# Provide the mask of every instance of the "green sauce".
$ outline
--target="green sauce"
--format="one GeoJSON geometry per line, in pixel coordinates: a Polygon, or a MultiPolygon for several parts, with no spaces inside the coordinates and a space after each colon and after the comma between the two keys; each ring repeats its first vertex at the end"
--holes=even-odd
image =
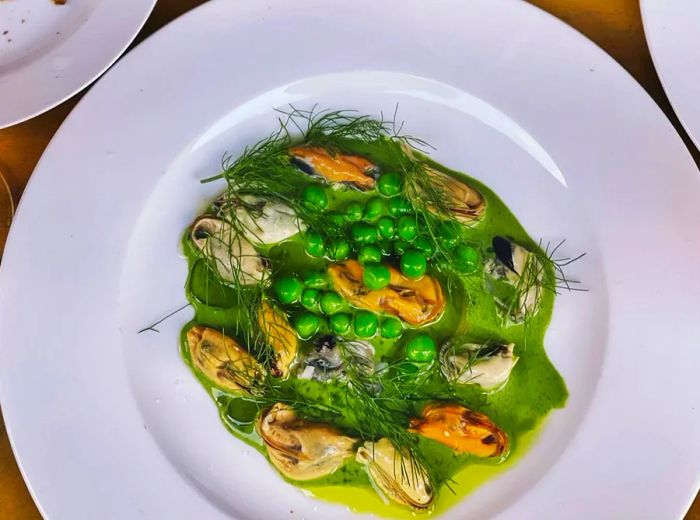
{"type": "MultiPolygon", "coordinates": [[[[420,448],[430,461],[438,480],[439,494],[430,511],[437,513],[446,510],[487,480],[505,470],[521,457],[550,411],[564,406],[567,399],[565,383],[546,355],[543,339],[553,310],[554,292],[543,290],[537,312],[524,324],[504,323],[497,311],[493,296],[486,288],[482,263],[477,272],[455,283],[428,267],[428,274],[437,276],[446,292],[448,303],[444,313],[437,322],[421,328],[440,345],[459,331],[475,343],[494,339],[516,345],[515,354],[520,358],[503,389],[487,394],[477,385],[459,385],[457,402],[485,414],[508,435],[510,446],[509,455],[503,460],[460,455],[444,445],[421,437],[420,448]],[[443,485],[450,478],[452,492],[443,485]]],[[[235,338],[247,325],[238,310],[230,307],[237,301],[234,289],[222,284],[196,253],[186,234],[183,241],[190,268],[187,291],[196,313],[192,323],[216,328],[235,338]]],[[[393,503],[385,504],[372,487],[363,466],[351,458],[336,472],[320,480],[294,483],[320,499],[346,504],[356,511],[369,512],[388,517],[409,518],[424,514],[393,503]]],[[[469,242],[485,256],[495,235],[506,236],[532,251],[537,251],[538,247],[503,202],[487,187],[476,180],[448,170],[430,160],[431,166],[462,179],[479,190],[485,198],[487,205],[486,215],[469,231],[469,242]]],[[[214,399],[224,424],[232,434],[265,454],[265,450],[254,428],[254,420],[258,410],[255,402],[220,391],[197,372],[192,370],[214,399]]],[[[302,238],[298,236],[262,251],[279,270],[278,275],[291,274],[303,278],[304,273],[323,270],[328,261],[306,255],[302,238]]],[[[311,400],[332,403],[342,400],[342,385],[297,379],[293,376],[280,384],[311,400]]],[[[366,156],[387,172],[393,169],[393,149],[382,142],[345,141],[344,149],[366,156]]],[[[399,339],[384,339],[379,334],[371,341],[379,358],[390,361],[402,358],[405,344],[417,331],[408,327],[399,339]]],[[[363,205],[367,199],[379,195],[375,189],[365,192],[349,189],[336,190],[326,189],[329,201],[326,211],[343,212],[353,200],[363,205]]],[[[436,362],[428,372],[428,389],[439,393],[445,385],[436,362]]],[[[188,326],[183,330],[181,352],[185,361],[192,366],[185,339],[188,326]]],[[[406,403],[417,416],[425,402],[406,403]]],[[[301,353],[312,348],[312,341],[302,342],[301,353]]]]}

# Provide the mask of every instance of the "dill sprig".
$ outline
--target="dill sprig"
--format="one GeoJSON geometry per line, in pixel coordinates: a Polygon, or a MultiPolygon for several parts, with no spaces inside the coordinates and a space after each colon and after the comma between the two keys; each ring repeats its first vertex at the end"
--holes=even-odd
{"type": "Polygon", "coordinates": [[[136,334],[140,334],[149,331],[158,333],[160,332],[158,329],[154,328],[186,308],[191,306],[191,303],[187,303],[170,312],[161,318],[139,330],[136,334]]]}
{"type": "Polygon", "coordinates": [[[283,123],[283,127],[287,132],[292,127],[300,133],[302,141],[309,144],[328,147],[333,151],[337,151],[342,144],[354,141],[375,141],[389,136],[390,123],[382,119],[378,120],[358,113],[352,110],[317,110],[316,105],[309,110],[300,109],[290,106],[290,110],[277,110],[287,118],[283,123]]]}
{"type": "Polygon", "coordinates": [[[392,444],[400,456],[399,473],[395,478],[401,478],[405,482],[415,486],[419,479],[427,480],[437,486],[438,484],[435,472],[420,449],[417,436],[407,430],[409,417],[406,411],[405,403],[399,394],[386,391],[386,381],[376,371],[368,372],[366,360],[359,356],[355,349],[348,348],[342,341],[339,346],[345,369],[346,376],[345,389],[346,417],[362,439],[374,441],[386,437],[392,444]]]}

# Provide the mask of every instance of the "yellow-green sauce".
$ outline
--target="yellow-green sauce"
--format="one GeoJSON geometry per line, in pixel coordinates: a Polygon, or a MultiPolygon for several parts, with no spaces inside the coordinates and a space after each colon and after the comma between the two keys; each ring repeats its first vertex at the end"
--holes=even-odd
{"type": "MultiPolygon", "coordinates": [[[[315,497],[346,505],[359,512],[369,512],[388,517],[406,518],[443,512],[492,477],[509,468],[524,452],[549,411],[565,406],[567,398],[566,384],[545,354],[544,337],[552,312],[555,296],[553,291],[543,291],[536,312],[523,323],[511,323],[499,314],[493,295],[487,288],[482,264],[478,270],[467,277],[437,273],[429,265],[428,272],[439,279],[446,293],[447,305],[444,314],[436,321],[423,328],[440,346],[459,329],[471,342],[480,343],[492,340],[515,344],[515,353],[519,358],[506,385],[497,391],[486,393],[477,385],[453,385],[454,401],[485,414],[508,435],[510,446],[508,457],[493,459],[458,454],[446,445],[421,437],[418,446],[432,466],[439,494],[430,510],[419,511],[393,503],[385,503],[372,487],[363,465],[351,458],[336,472],[320,480],[293,483],[315,497]]],[[[247,325],[236,306],[235,289],[220,282],[192,245],[186,232],[183,242],[190,270],[186,291],[195,312],[194,320],[183,331],[181,352],[185,362],[192,366],[185,338],[186,331],[193,324],[209,326],[240,340],[247,325]]],[[[505,236],[533,251],[539,251],[538,246],[496,194],[476,180],[445,168],[430,161],[431,166],[464,180],[479,190],[486,200],[486,211],[482,218],[467,230],[469,243],[477,247],[483,261],[490,255],[493,236],[505,236]]],[[[259,407],[247,398],[222,392],[193,368],[194,373],[212,396],[224,424],[234,436],[254,447],[265,457],[265,449],[254,427],[254,419],[259,407]]],[[[279,274],[293,274],[301,277],[310,270],[322,271],[330,262],[307,255],[301,237],[297,236],[261,251],[275,266],[279,274]]],[[[298,379],[293,374],[280,384],[311,401],[331,403],[341,401],[344,384],[298,379]]],[[[384,170],[393,169],[391,150],[384,141],[367,142],[348,140],[342,143],[344,151],[366,156],[384,170]]],[[[405,342],[416,332],[408,329],[398,340],[388,340],[377,337],[369,340],[375,347],[378,360],[390,362],[402,359],[405,342]]],[[[338,190],[326,189],[330,199],[327,211],[342,211],[351,199],[361,203],[378,194],[375,190],[364,192],[349,188],[338,190]]],[[[439,363],[435,362],[426,371],[429,382],[422,387],[436,396],[446,392],[448,385],[440,373],[439,363]]],[[[417,416],[429,399],[405,402],[408,414],[417,416]]],[[[313,348],[312,340],[302,342],[301,353],[313,348]]],[[[307,183],[318,183],[318,179],[308,177],[307,183]]]]}

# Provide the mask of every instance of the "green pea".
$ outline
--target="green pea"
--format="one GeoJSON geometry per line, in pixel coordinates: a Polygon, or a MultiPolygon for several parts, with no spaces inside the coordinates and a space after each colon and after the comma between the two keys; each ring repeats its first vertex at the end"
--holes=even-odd
{"type": "Polygon", "coordinates": [[[363,277],[363,282],[366,287],[371,290],[380,290],[389,285],[390,279],[390,271],[388,267],[380,263],[369,263],[364,266],[363,277]]]}
{"type": "Polygon", "coordinates": [[[400,265],[402,273],[409,278],[416,279],[421,277],[425,274],[427,267],[427,263],[425,255],[416,249],[410,249],[404,253],[401,257],[400,265]]]}
{"type": "Polygon", "coordinates": [[[327,285],[327,280],[324,274],[319,272],[314,271],[310,271],[305,274],[304,279],[304,286],[316,289],[323,288],[327,285]]]}
{"type": "Polygon", "coordinates": [[[393,339],[397,338],[401,336],[403,332],[403,326],[400,320],[396,318],[392,317],[388,317],[383,320],[381,326],[381,337],[388,339],[393,339]]]}
{"type": "Polygon", "coordinates": [[[323,238],[319,233],[314,231],[306,232],[305,241],[305,246],[306,252],[310,255],[314,257],[323,257],[325,252],[325,246],[323,238]]]}
{"type": "Polygon", "coordinates": [[[400,193],[402,188],[402,180],[401,175],[395,172],[388,172],[379,176],[377,183],[378,190],[384,195],[388,197],[392,197],[400,193]]]}
{"type": "Polygon", "coordinates": [[[377,241],[377,231],[375,227],[369,224],[362,222],[357,222],[352,224],[350,230],[353,240],[359,243],[364,244],[373,243],[377,241]]]}
{"type": "Polygon", "coordinates": [[[276,280],[273,285],[274,290],[280,302],[284,304],[291,304],[297,302],[301,297],[303,286],[299,279],[294,276],[288,275],[289,276],[284,276],[276,280]]]}
{"type": "Polygon", "coordinates": [[[340,335],[346,334],[350,331],[351,325],[351,320],[350,315],[343,313],[338,313],[330,316],[330,327],[333,332],[340,335]]]}
{"type": "Polygon", "coordinates": [[[476,271],[479,265],[480,255],[475,247],[468,245],[459,245],[454,249],[454,253],[457,265],[460,271],[468,274],[476,271]]]}
{"type": "Polygon", "coordinates": [[[418,362],[430,362],[436,357],[436,345],[433,339],[428,334],[420,333],[413,337],[406,345],[406,358],[411,361],[418,362]]]}
{"type": "Polygon", "coordinates": [[[409,202],[405,198],[401,197],[393,197],[388,202],[388,211],[392,216],[397,217],[412,212],[413,208],[409,202]]]}
{"type": "Polygon", "coordinates": [[[415,215],[403,215],[398,219],[397,230],[398,235],[401,239],[409,242],[413,240],[417,237],[418,233],[417,219],[415,215]]]}
{"type": "Polygon", "coordinates": [[[378,197],[372,197],[368,199],[365,205],[363,217],[366,221],[373,222],[377,220],[381,215],[383,215],[386,209],[385,201],[378,197]]]}
{"type": "Polygon", "coordinates": [[[377,229],[380,236],[387,239],[393,239],[396,235],[396,226],[394,220],[390,217],[383,217],[379,219],[377,225],[377,229]]]}
{"type": "Polygon", "coordinates": [[[322,321],[318,316],[310,312],[304,312],[298,316],[294,322],[295,328],[299,336],[303,339],[308,339],[315,335],[321,327],[322,321]]]}
{"type": "Polygon", "coordinates": [[[328,198],[323,188],[316,184],[311,184],[304,188],[301,195],[302,202],[310,209],[316,211],[320,211],[324,209],[328,206],[328,198]]]}
{"type": "Polygon", "coordinates": [[[443,242],[446,247],[451,248],[455,246],[460,239],[461,233],[461,229],[458,223],[453,223],[443,222],[438,228],[437,233],[439,240],[443,242]]]}
{"type": "Polygon", "coordinates": [[[331,315],[336,314],[342,309],[343,305],[343,300],[340,295],[334,292],[326,292],[321,296],[320,303],[321,310],[324,314],[331,315]]]}
{"type": "Polygon", "coordinates": [[[319,291],[315,289],[305,289],[302,294],[301,299],[301,305],[310,310],[315,310],[318,308],[320,297],[321,296],[319,291]]]}
{"type": "Polygon", "coordinates": [[[407,250],[411,248],[411,244],[410,243],[403,240],[396,240],[393,244],[393,250],[396,254],[401,255],[403,255],[407,250]]]}
{"type": "Polygon", "coordinates": [[[433,241],[429,237],[425,236],[420,236],[416,238],[413,244],[414,247],[425,254],[428,257],[432,257],[435,253],[435,247],[433,241]]]}
{"type": "Polygon", "coordinates": [[[374,314],[368,311],[358,311],[355,315],[353,323],[355,335],[361,338],[369,338],[375,335],[378,327],[378,319],[374,314]]]}
{"type": "Polygon", "coordinates": [[[363,245],[358,254],[358,260],[360,264],[365,265],[366,263],[379,262],[382,260],[382,252],[378,246],[374,245],[363,245]]]}
{"type": "Polygon", "coordinates": [[[343,240],[339,240],[332,243],[328,248],[328,256],[333,260],[340,261],[348,258],[351,249],[350,245],[347,241],[343,240]]]}
{"type": "Polygon", "coordinates": [[[348,221],[355,222],[361,220],[363,211],[363,208],[361,204],[357,202],[351,202],[346,206],[345,211],[345,217],[348,221]]]}

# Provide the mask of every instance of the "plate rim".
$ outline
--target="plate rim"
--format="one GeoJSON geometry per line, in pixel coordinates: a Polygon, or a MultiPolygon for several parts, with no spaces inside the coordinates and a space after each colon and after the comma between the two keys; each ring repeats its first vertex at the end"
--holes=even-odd
{"type": "MultiPolygon", "coordinates": [[[[46,168],[43,165],[45,156],[48,155],[48,151],[52,149],[52,147],[57,139],[63,126],[74,116],[79,106],[86,102],[82,99],[78,106],[69,116],[56,134],[47,148],[46,152],[42,155],[42,159],[38,163],[35,171],[39,171],[46,168]]],[[[17,458],[19,467],[20,465],[20,470],[27,483],[31,493],[37,504],[41,509],[40,503],[34,493],[33,488],[28,480],[19,458],[17,458]]],[[[659,108],[648,95],[644,92],[646,99],[646,103],[650,102],[658,109],[657,116],[663,118],[665,121],[666,125],[670,126],[670,124],[659,108]]],[[[220,0],[220,2],[211,2],[207,4],[204,4],[187,13],[181,17],[182,18],[192,12],[206,7],[212,4],[220,3],[224,0],[220,0]]],[[[11,231],[8,240],[8,251],[13,251],[14,247],[12,245],[13,241],[13,232],[11,231]]],[[[584,36],[584,39],[588,40],[589,44],[594,46],[602,54],[610,60],[614,62],[610,57],[601,50],[592,42],[584,36]]],[[[8,425],[8,435],[14,452],[16,453],[10,426],[8,425]]],[[[556,20],[564,26],[568,27],[565,23],[550,15],[541,9],[535,8],[539,11],[556,20]]],[[[24,196],[18,208],[18,215],[23,212],[23,202],[26,200],[24,196]]],[[[27,186],[26,194],[32,194],[32,179],[27,186]]],[[[683,147],[686,151],[685,155],[687,156],[684,158],[692,163],[690,156],[685,147],[683,147]]],[[[0,267],[0,280],[5,279],[2,275],[4,270],[0,267]]],[[[4,401],[4,392],[0,392],[0,401],[4,401]]],[[[626,75],[634,81],[628,73],[618,65],[619,69],[624,71],[626,75]]],[[[643,89],[635,81],[636,88],[643,91],[643,89]]],[[[676,133],[674,139],[680,141],[679,137],[676,133]]],[[[2,386],[0,383],[0,390],[2,390],[2,386]]],[[[157,34],[161,31],[158,31],[154,34],[157,34]]],[[[41,513],[44,514],[43,508],[41,513]]],[[[166,27],[170,27],[169,23],[166,27]]],[[[580,36],[582,35],[576,31],[575,30],[580,36]]],[[[528,7],[535,7],[531,5],[528,7]]],[[[1,329],[0,333],[2,333],[1,329]]]]}
{"type": "MultiPolygon", "coordinates": [[[[126,8],[144,6],[141,11],[134,10],[134,14],[129,21],[131,25],[126,25],[121,43],[113,42],[109,51],[105,50],[100,60],[101,64],[86,68],[81,68],[66,85],[59,83],[57,90],[61,93],[54,96],[45,94],[54,86],[49,84],[54,76],[42,78],[49,80],[42,91],[28,98],[21,104],[27,108],[21,111],[12,111],[5,116],[0,109],[0,129],[7,128],[25,122],[54,108],[82,91],[105,73],[124,53],[138,35],[153,11],[157,0],[131,0],[128,5],[124,2],[102,2],[95,7],[95,11],[101,10],[101,16],[117,16],[126,5],[126,8]]],[[[82,47],[74,42],[77,33],[96,36],[100,29],[90,24],[89,19],[87,23],[79,27],[78,31],[72,34],[58,47],[33,57],[28,63],[23,65],[18,70],[11,69],[7,77],[18,77],[21,81],[23,77],[31,76],[36,66],[35,61],[49,59],[52,54],[74,53],[82,47]]],[[[92,18],[94,12],[89,15],[92,18]]]]}
{"type": "MultiPolygon", "coordinates": [[[[700,150],[700,110],[695,121],[689,120],[685,111],[681,109],[681,104],[685,104],[684,100],[680,98],[673,81],[669,79],[672,74],[667,66],[667,60],[661,57],[658,40],[653,35],[661,31],[657,29],[654,17],[650,15],[651,5],[667,5],[662,2],[654,2],[654,0],[640,0],[639,4],[646,45],[648,50],[656,73],[671,107],[678,120],[697,150],[700,150]]],[[[698,76],[700,76],[700,67],[698,67],[698,76]]]]}

